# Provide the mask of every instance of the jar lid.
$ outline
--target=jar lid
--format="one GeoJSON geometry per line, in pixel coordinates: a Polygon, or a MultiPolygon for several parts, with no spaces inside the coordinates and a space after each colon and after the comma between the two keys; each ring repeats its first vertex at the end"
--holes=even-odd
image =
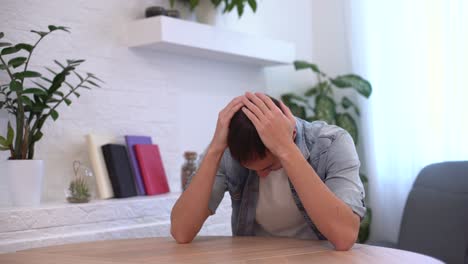
{"type": "Polygon", "coordinates": [[[197,157],[197,153],[194,151],[186,151],[185,153],[184,151],[184,156],[185,158],[190,160],[198,158],[197,157]]]}

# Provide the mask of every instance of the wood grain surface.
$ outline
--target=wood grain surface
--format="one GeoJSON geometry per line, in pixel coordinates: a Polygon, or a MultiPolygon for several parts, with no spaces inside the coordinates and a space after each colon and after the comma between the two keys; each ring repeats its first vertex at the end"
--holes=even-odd
{"type": "Polygon", "coordinates": [[[339,252],[334,250],[330,243],[326,242],[283,238],[251,237],[199,237],[189,244],[178,244],[171,238],[161,237],[153,238],[99,241],[39,248],[20,251],[14,253],[0,254],[0,264],[12,263],[17,264],[29,263],[33,264],[40,263],[61,264],[65,263],[70,264],[78,263],[101,264],[145,263],[149,264],[164,263],[245,263],[251,264],[270,263],[325,263],[329,264],[340,263],[443,263],[433,258],[410,252],[394,249],[357,244],[350,250],[345,252],[339,252]]]}

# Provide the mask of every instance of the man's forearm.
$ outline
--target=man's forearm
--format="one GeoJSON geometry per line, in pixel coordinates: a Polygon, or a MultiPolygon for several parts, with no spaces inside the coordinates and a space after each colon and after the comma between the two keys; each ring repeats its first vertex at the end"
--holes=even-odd
{"type": "Polygon", "coordinates": [[[334,195],[322,181],[310,165],[304,158],[302,154],[295,144],[291,144],[283,153],[279,158],[283,167],[295,188],[306,211],[317,227],[334,246],[338,250],[348,250],[354,243],[357,237],[359,225],[359,218],[347,205],[334,195]]]}
{"type": "Polygon", "coordinates": [[[213,150],[209,148],[205,155],[198,171],[193,177],[191,182],[188,187],[179,198],[173,208],[171,214],[171,233],[177,241],[185,243],[189,242],[194,238],[201,228],[208,215],[208,205],[217,170],[223,153],[217,150],[213,150]]]}

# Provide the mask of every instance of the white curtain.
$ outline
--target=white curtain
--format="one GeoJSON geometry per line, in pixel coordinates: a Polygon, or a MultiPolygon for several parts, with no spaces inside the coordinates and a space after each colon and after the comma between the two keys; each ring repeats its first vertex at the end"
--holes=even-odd
{"type": "Polygon", "coordinates": [[[468,76],[468,0],[367,0],[355,1],[348,1],[347,8],[348,36],[353,71],[365,77],[371,81],[374,90],[370,100],[360,100],[363,114],[361,127],[364,150],[365,168],[370,179],[370,202],[374,215],[371,231],[371,240],[397,241],[401,218],[407,196],[417,174],[426,165],[438,162],[454,160],[468,160],[468,76]]]}

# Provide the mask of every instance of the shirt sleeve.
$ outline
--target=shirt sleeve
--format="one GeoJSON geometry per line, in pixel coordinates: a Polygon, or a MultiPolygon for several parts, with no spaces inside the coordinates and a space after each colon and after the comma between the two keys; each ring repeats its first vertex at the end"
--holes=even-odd
{"type": "MultiPolygon", "coordinates": [[[[208,207],[211,213],[211,215],[215,214],[216,210],[221,202],[227,189],[227,185],[226,181],[224,160],[226,155],[224,154],[216,173],[215,180],[212,188],[211,195],[209,200],[208,207]]],[[[188,179],[184,187],[184,191],[187,189],[191,182],[198,169],[191,175],[188,179]]],[[[197,162],[197,168],[200,168],[200,166],[206,153],[206,149],[205,152],[201,154],[197,162]]]]}
{"type": "Polygon", "coordinates": [[[326,185],[334,194],[351,208],[362,220],[366,213],[366,208],[364,202],[365,193],[363,185],[360,179],[359,172],[360,163],[352,137],[350,136],[348,132],[344,131],[333,141],[329,149],[327,159],[327,174],[325,180],[326,185]]]}

